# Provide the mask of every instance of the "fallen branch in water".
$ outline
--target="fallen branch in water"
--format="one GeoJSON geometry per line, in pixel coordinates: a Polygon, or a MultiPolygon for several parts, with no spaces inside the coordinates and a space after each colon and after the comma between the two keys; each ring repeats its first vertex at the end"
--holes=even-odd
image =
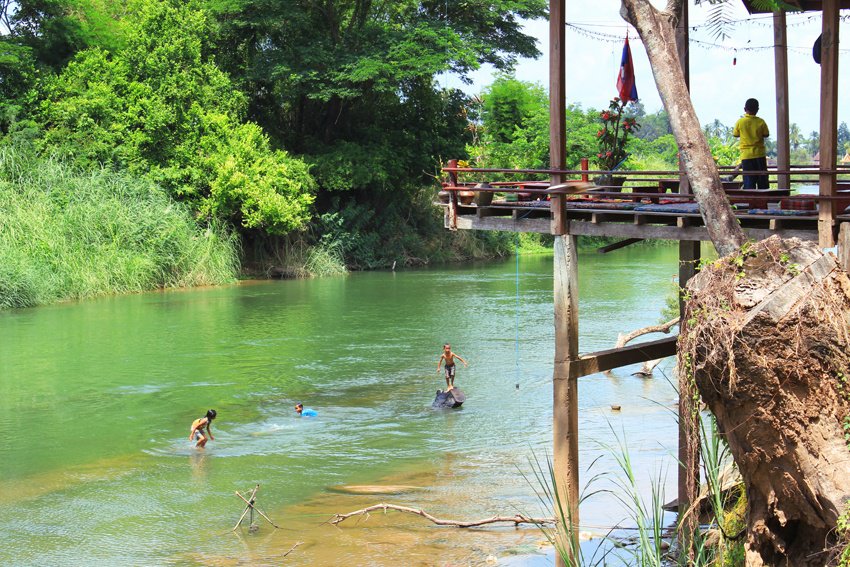
{"type": "Polygon", "coordinates": [[[344,514],[335,514],[327,523],[336,525],[353,516],[364,516],[368,517],[370,512],[378,510],[386,511],[391,510],[417,515],[426,519],[437,525],[466,528],[498,523],[512,523],[516,526],[523,524],[531,524],[538,525],[555,523],[555,518],[533,518],[520,514],[512,516],[499,516],[473,521],[458,521],[437,518],[422,510],[404,506],[382,503],[344,514]]]}
{"type": "Polygon", "coordinates": [[[299,546],[303,544],[305,542],[296,542],[287,552],[283,554],[282,558],[284,558],[287,556],[299,546]]]}

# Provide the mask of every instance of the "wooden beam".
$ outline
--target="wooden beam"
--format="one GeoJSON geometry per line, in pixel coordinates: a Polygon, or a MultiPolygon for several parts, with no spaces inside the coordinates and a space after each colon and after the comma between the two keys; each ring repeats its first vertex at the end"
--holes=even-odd
{"type": "Polygon", "coordinates": [[[561,500],[565,507],[564,512],[572,524],[571,537],[578,538],[579,511],[578,396],[577,380],[573,373],[578,355],[578,262],[576,236],[555,236],[554,258],[555,357],[553,375],[553,439],[554,471],[561,500]]]}
{"type": "MultiPolygon", "coordinates": [[[[786,171],[790,170],[790,136],[788,64],[786,14],[780,10],[773,14],[775,74],[776,114],[777,164],[777,169],[786,171]]],[[[790,174],[778,174],[777,179],[777,188],[790,189],[790,174]]]]}
{"type": "MultiPolygon", "coordinates": [[[[837,120],[839,36],[839,0],[823,0],[821,48],[821,104],[820,135],[820,155],[819,166],[821,170],[831,170],[836,167],[837,155],[837,120]]],[[[822,200],[819,204],[819,245],[826,248],[834,246],[833,228],[834,224],[834,202],[822,200]]],[[[836,179],[834,174],[822,173],[819,176],[820,195],[834,196],[836,192],[836,179]]]]}
{"type": "MultiPolygon", "coordinates": [[[[588,221],[569,219],[566,223],[567,234],[578,236],[603,236],[619,238],[633,238],[681,241],[710,241],[706,227],[682,227],[668,226],[647,224],[639,225],[624,223],[606,223],[594,224],[588,221]]],[[[478,230],[524,232],[546,234],[550,234],[551,222],[547,219],[525,219],[515,220],[503,217],[492,217],[478,218],[472,215],[462,215],[457,218],[457,228],[463,230],[478,230]]],[[[772,231],[766,228],[745,228],[744,231],[748,238],[757,241],[778,233],[787,238],[796,237],[805,240],[818,240],[817,230],[787,229],[779,231],[772,231]]]]}
{"type": "Polygon", "coordinates": [[[611,244],[597,248],[597,252],[602,254],[606,253],[626,247],[644,240],[640,238],[630,238],[611,244]]]}
{"type": "Polygon", "coordinates": [[[676,346],[677,336],[636,344],[631,344],[621,348],[610,349],[582,355],[572,366],[571,370],[574,378],[593,374],[620,367],[674,355],[676,354],[676,346]]]}

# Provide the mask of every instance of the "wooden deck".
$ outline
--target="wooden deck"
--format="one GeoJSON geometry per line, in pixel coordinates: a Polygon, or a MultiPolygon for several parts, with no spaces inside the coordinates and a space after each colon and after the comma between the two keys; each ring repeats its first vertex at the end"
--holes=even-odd
{"type": "MultiPolygon", "coordinates": [[[[575,208],[571,206],[572,201],[567,201],[565,207],[567,234],[579,236],[603,236],[630,239],[660,239],[682,241],[706,241],[710,239],[699,212],[671,212],[610,209],[611,203],[599,202],[599,208],[592,208],[594,201],[578,201],[583,208],[575,208]]],[[[464,230],[484,230],[543,233],[552,233],[553,214],[550,200],[512,202],[494,201],[490,206],[457,205],[454,219],[449,204],[444,204],[446,228],[464,230]]],[[[818,213],[814,211],[807,215],[791,216],[780,214],[751,214],[747,208],[737,211],[736,215],[748,237],[755,240],[760,240],[776,234],[786,237],[796,237],[807,240],[818,240],[818,213]]],[[[836,219],[836,225],[850,221],[850,215],[838,215],[836,219]]]]}

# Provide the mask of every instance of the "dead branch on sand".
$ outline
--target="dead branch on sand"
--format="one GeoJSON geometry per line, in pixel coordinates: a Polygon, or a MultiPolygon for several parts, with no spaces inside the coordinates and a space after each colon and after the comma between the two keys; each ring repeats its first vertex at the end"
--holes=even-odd
{"type": "Polygon", "coordinates": [[[460,521],[437,518],[420,509],[384,503],[381,503],[345,514],[335,514],[327,523],[335,526],[353,516],[364,516],[369,517],[369,513],[378,510],[386,511],[391,510],[417,515],[426,519],[437,525],[467,528],[497,523],[511,523],[517,526],[521,524],[548,525],[556,523],[554,518],[533,518],[520,514],[512,516],[499,516],[473,521],[460,521]]]}

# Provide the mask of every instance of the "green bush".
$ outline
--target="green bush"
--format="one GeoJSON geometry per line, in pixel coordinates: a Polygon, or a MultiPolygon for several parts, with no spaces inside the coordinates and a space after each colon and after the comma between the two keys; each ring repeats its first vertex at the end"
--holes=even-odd
{"type": "Polygon", "coordinates": [[[58,153],[86,168],[109,166],[147,177],[204,214],[251,229],[279,235],[303,228],[310,219],[315,184],[304,162],[270,146],[269,139],[256,124],[244,122],[247,100],[212,60],[209,45],[213,25],[195,2],[141,0],[139,12],[132,17],[126,46],[113,53],[95,47],[78,53],[58,76],[46,80],[39,90],[36,117],[44,132],[39,144],[46,155],[58,153]]]}
{"type": "Polygon", "coordinates": [[[185,206],[175,202],[163,191],[148,181],[103,169],[85,173],[56,159],[34,157],[16,147],[2,147],[0,151],[0,245],[0,308],[20,307],[119,292],[133,292],[168,287],[219,284],[233,280],[239,264],[237,239],[217,222],[200,228],[185,206]]]}

